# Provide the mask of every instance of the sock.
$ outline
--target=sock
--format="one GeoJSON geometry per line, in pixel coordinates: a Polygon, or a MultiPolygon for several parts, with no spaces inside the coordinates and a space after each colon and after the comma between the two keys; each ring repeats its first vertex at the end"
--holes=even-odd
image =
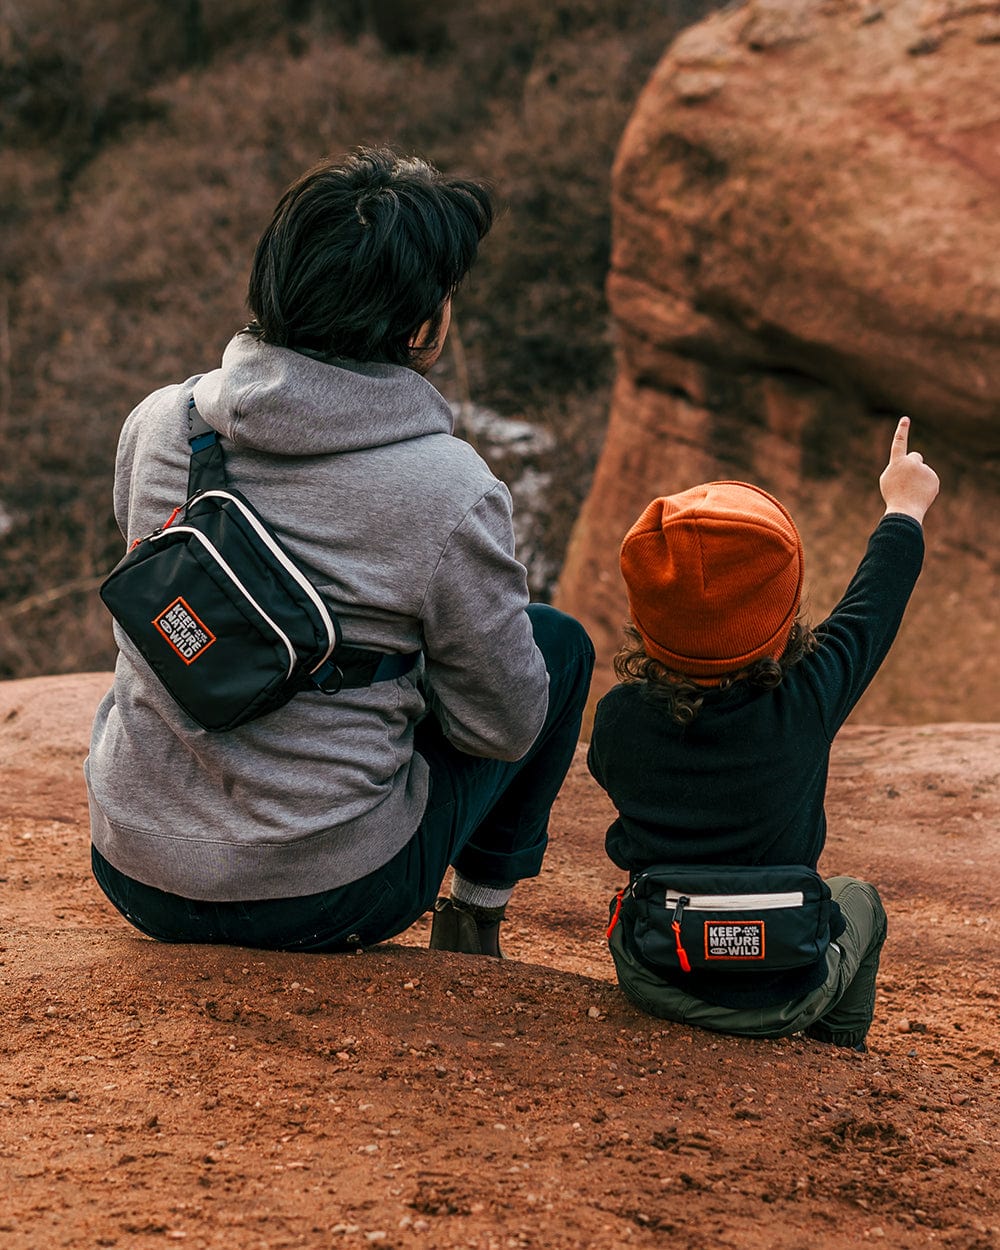
{"type": "Polygon", "coordinates": [[[471,882],[454,871],[451,889],[451,899],[473,913],[478,921],[487,923],[502,919],[504,911],[513,891],[513,886],[499,888],[471,882]]]}

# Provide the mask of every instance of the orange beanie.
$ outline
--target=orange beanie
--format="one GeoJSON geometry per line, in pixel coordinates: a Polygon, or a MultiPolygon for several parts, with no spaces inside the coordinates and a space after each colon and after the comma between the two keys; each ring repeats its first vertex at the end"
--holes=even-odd
{"type": "Polygon", "coordinates": [[[765,657],[779,658],[784,650],[800,604],[803,580],[803,550],[795,524],[786,509],[765,491],[752,485],[729,481],[704,484],[651,502],[623,539],[620,560],[633,621],[649,656],[671,669],[694,678],[713,679],[765,657]]]}

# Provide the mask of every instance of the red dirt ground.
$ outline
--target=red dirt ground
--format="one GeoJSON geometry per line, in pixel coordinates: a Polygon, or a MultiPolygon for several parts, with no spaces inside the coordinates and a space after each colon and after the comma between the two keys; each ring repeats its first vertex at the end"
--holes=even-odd
{"type": "Polygon", "coordinates": [[[161,947],[129,930],[89,880],[86,804],[80,770],[93,709],[109,680],[105,673],[0,684],[0,899],[0,998],[3,1062],[0,1071],[0,1243],[8,1250],[68,1247],[277,1249],[658,1247],[817,1250],[862,1244],[983,1250],[1000,1244],[998,1125],[997,851],[1000,846],[1000,725],[845,729],[835,750],[825,871],[864,875],[880,885],[891,917],[876,1019],[866,1057],[798,1039],[754,1042],[675,1027],[642,1015],[619,994],[603,939],[607,899],[619,882],[601,847],[610,808],[578,759],[553,815],[551,847],[542,876],[518,888],[506,932],[507,963],[428,953],[426,920],[393,943],[353,956],[284,955],[235,948],[161,947]]]}

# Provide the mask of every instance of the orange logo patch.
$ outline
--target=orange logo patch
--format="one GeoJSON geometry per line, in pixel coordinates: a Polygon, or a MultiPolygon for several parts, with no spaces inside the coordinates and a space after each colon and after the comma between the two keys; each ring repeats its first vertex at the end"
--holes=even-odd
{"type": "Polygon", "coordinates": [[[186,664],[190,665],[216,641],[216,637],[198,617],[182,597],[178,597],[152,620],[152,624],[186,664]]]}

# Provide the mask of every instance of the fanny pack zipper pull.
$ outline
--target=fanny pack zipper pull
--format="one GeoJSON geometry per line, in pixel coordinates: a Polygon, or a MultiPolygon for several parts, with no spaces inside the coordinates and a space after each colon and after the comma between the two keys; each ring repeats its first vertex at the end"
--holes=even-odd
{"type": "Polygon", "coordinates": [[[619,921],[621,913],[624,896],[628,893],[630,887],[624,887],[616,893],[616,906],[606,931],[606,939],[610,940],[612,934],[619,921]]]}
{"type": "Polygon", "coordinates": [[[187,507],[187,503],[176,506],[164,524],[142,537],[134,539],[129,548],[130,552],[143,543],[147,541],[151,538],[158,535],[171,526],[181,511],[187,507]]]}
{"type": "Polygon", "coordinates": [[[689,958],[682,943],[680,922],[683,909],[691,902],[687,896],[681,895],[678,899],[674,912],[671,927],[675,937],[676,949],[681,970],[686,973],[691,973],[691,968],[689,958]]]}

